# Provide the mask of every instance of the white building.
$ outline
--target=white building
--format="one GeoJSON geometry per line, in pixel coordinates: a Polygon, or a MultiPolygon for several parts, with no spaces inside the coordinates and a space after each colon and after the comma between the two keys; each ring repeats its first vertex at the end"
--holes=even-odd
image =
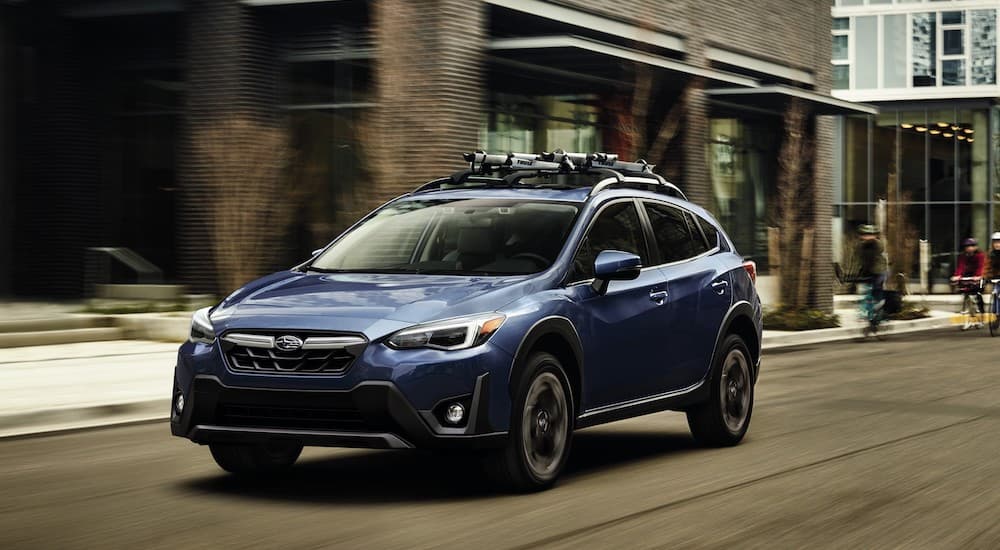
{"type": "Polygon", "coordinates": [[[997,34],[1000,0],[833,0],[831,11],[833,94],[837,98],[877,105],[881,114],[838,117],[835,153],[835,234],[849,235],[857,224],[873,221],[876,201],[886,196],[888,178],[895,173],[899,183],[897,196],[923,239],[929,240],[934,254],[931,277],[938,280],[952,268],[959,240],[971,236],[983,241],[1000,226],[1000,174],[997,163],[1000,116],[997,105],[1000,90],[997,79],[997,34]]]}

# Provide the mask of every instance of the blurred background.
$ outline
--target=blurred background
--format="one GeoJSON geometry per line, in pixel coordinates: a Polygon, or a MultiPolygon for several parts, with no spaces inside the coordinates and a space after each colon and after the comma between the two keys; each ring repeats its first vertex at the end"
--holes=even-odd
{"type": "MultiPolygon", "coordinates": [[[[768,228],[776,223],[775,198],[784,120],[793,99],[805,112],[809,157],[803,161],[814,196],[801,207],[815,233],[815,270],[810,275],[809,305],[829,311],[835,287],[830,262],[842,260],[845,239],[859,223],[876,222],[879,199],[894,202],[914,238],[929,240],[933,260],[927,290],[948,273],[961,237],[985,238],[998,225],[995,129],[1000,127],[996,73],[997,2],[983,0],[768,0],[760,2],[700,1],[392,0],[2,0],[0,15],[0,296],[57,300],[142,295],[143,290],[110,288],[118,284],[177,285],[148,291],[153,295],[224,295],[249,278],[299,262],[377,204],[462,166],[459,153],[479,148],[496,151],[603,150],[646,159],[722,220],[741,252],[755,259],[765,277],[769,274],[768,228]]],[[[909,277],[922,270],[913,246],[905,261],[909,277]]]]}
{"type": "MultiPolygon", "coordinates": [[[[830,2],[770,0],[750,8],[741,2],[656,1],[596,2],[524,0],[469,1],[125,0],[5,0],[0,5],[2,220],[0,231],[0,295],[67,300],[98,294],[93,285],[135,283],[183,285],[185,293],[223,295],[248,278],[301,261],[369,209],[425,181],[462,168],[460,153],[478,148],[501,151],[604,150],[647,159],[701,204],[712,204],[746,255],[755,256],[766,272],[766,229],[783,113],[789,97],[803,97],[812,115],[860,115],[862,128],[872,110],[832,98],[830,2]]],[[[827,229],[834,199],[834,121],[827,117],[809,123],[818,138],[816,184],[823,189],[816,212],[827,229]]],[[[829,230],[818,239],[827,257],[832,249],[829,230]]]]}
{"type": "Polygon", "coordinates": [[[997,81],[997,0],[0,0],[0,489],[0,548],[499,547],[890,547],[1000,548],[997,442],[1000,415],[995,340],[948,327],[960,296],[920,296],[925,319],[894,324],[896,331],[940,329],[863,344],[829,342],[857,337],[857,298],[835,280],[833,263],[849,266],[856,225],[870,222],[884,228],[893,269],[914,292],[945,292],[961,238],[1000,231],[1000,88],[997,81]],[[495,152],[606,151],[646,160],[719,219],[742,253],[758,263],[757,287],[768,307],[778,303],[778,270],[794,281],[795,312],[835,326],[838,307],[845,326],[829,331],[764,331],[765,357],[752,430],[745,444],[720,452],[695,447],[681,414],[665,413],[582,431],[561,486],[539,495],[501,496],[482,486],[470,462],[425,454],[311,448],[289,476],[253,484],[222,474],[205,451],[167,433],[176,346],[189,335],[191,314],[259,275],[296,265],[380,203],[465,167],[460,154],[477,149],[495,152]]]}

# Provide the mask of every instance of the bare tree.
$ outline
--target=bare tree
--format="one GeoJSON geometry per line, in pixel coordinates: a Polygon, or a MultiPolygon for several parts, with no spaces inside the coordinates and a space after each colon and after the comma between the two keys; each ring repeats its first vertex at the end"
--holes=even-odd
{"type": "Polygon", "coordinates": [[[210,192],[209,238],[212,244],[219,288],[225,291],[236,288],[261,275],[274,259],[276,246],[291,217],[297,199],[285,187],[287,166],[291,155],[285,128],[263,124],[247,118],[233,116],[196,133],[194,137],[194,147],[205,163],[202,167],[210,192]]]}
{"type": "Polygon", "coordinates": [[[775,217],[780,232],[779,245],[780,271],[780,300],[784,306],[795,309],[805,308],[806,304],[802,296],[809,294],[800,290],[803,286],[808,287],[811,278],[809,261],[812,251],[802,249],[803,235],[812,232],[812,214],[813,190],[811,158],[813,146],[808,134],[808,112],[804,104],[797,98],[792,98],[787,106],[784,118],[783,138],[778,155],[777,203],[775,217]]]}
{"type": "Polygon", "coordinates": [[[891,172],[887,178],[887,191],[885,231],[884,237],[889,261],[889,274],[894,276],[889,278],[888,286],[895,286],[896,275],[901,275],[904,281],[908,279],[912,268],[919,242],[919,231],[910,221],[906,214],[905,206],[910,200],[910,192],[898,193],[898,180],[896,172],[891,172]]]}
{"type": "Polygon", "coordinates": [[[680,130],[689,101],[689,97],[700,88],[694,79],[688,82],[661,121],[655,132],[647,139],[648,122],[652,112],[652,107],[658,99],[655,92],[655,82],[653,70],[647,66],[638,63],[635,69],[636,73],[629,111],[629,116],[620,123],[618,129],[632,148],[632,156],[645,159],[654,164],[665,162],[667,149],[680,130]]]}

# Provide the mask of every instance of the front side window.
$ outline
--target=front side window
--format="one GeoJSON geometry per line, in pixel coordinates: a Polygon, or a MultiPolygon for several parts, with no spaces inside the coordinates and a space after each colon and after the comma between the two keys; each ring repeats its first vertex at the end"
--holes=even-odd
{"type": "Polygon", "coordinates": [[[659,252],[661,261],[665,263],[669,263],[683,260],[696,256],[706,251],[707,247],[700,231],[692,226],[694,222],[681,210],[667,205],[652,203],[645,203],[645,207],[659,252]]]}
{"type": "Polygon", "coordinates": [[[569,279],[574,282],[594,278],[594,262],[600,252],[607,250],[614,250],[632,253],[641,257],[643,265],[647,265],[648,261],[641,223],[633,203],[629,201],[612,204],[599,213],[580,246],[574,259],[573,272],[569,279]]]}
{"type": "Polygon", "coordinates": [[[576,218],[579,209],[575,204],[556,202],[508,200],[437,200],[403,200],[386,207],[344,236],[311,263],[307,269],[320,272],[401,273],[456,275],[522,275],[540,272],[551,266],[561,250],[576,218]]]}

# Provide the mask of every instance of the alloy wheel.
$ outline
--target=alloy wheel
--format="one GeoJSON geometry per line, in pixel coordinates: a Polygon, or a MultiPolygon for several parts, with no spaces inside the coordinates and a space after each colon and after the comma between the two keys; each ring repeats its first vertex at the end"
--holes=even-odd
{"type": "Polygon", "coordinates": [[[533,380],[526,397],[522,418],[522,445],[528,465],[536,477],[546,479],[554,475],[558,470],[566,449],[569,424],[567,398],[562,384],[552,372],[544,372],[533,380]]]}
{"type": "Polygon", "coordinates": [[[739,432],[745,424],[750,408],[750,389],[751,383],[749,366],[745,355],[736,349],[732,349],[726,357],[723,367],[720,389],[722,396],[721,402],[723,419],[728,429],[734,433],[739,432]]]}

